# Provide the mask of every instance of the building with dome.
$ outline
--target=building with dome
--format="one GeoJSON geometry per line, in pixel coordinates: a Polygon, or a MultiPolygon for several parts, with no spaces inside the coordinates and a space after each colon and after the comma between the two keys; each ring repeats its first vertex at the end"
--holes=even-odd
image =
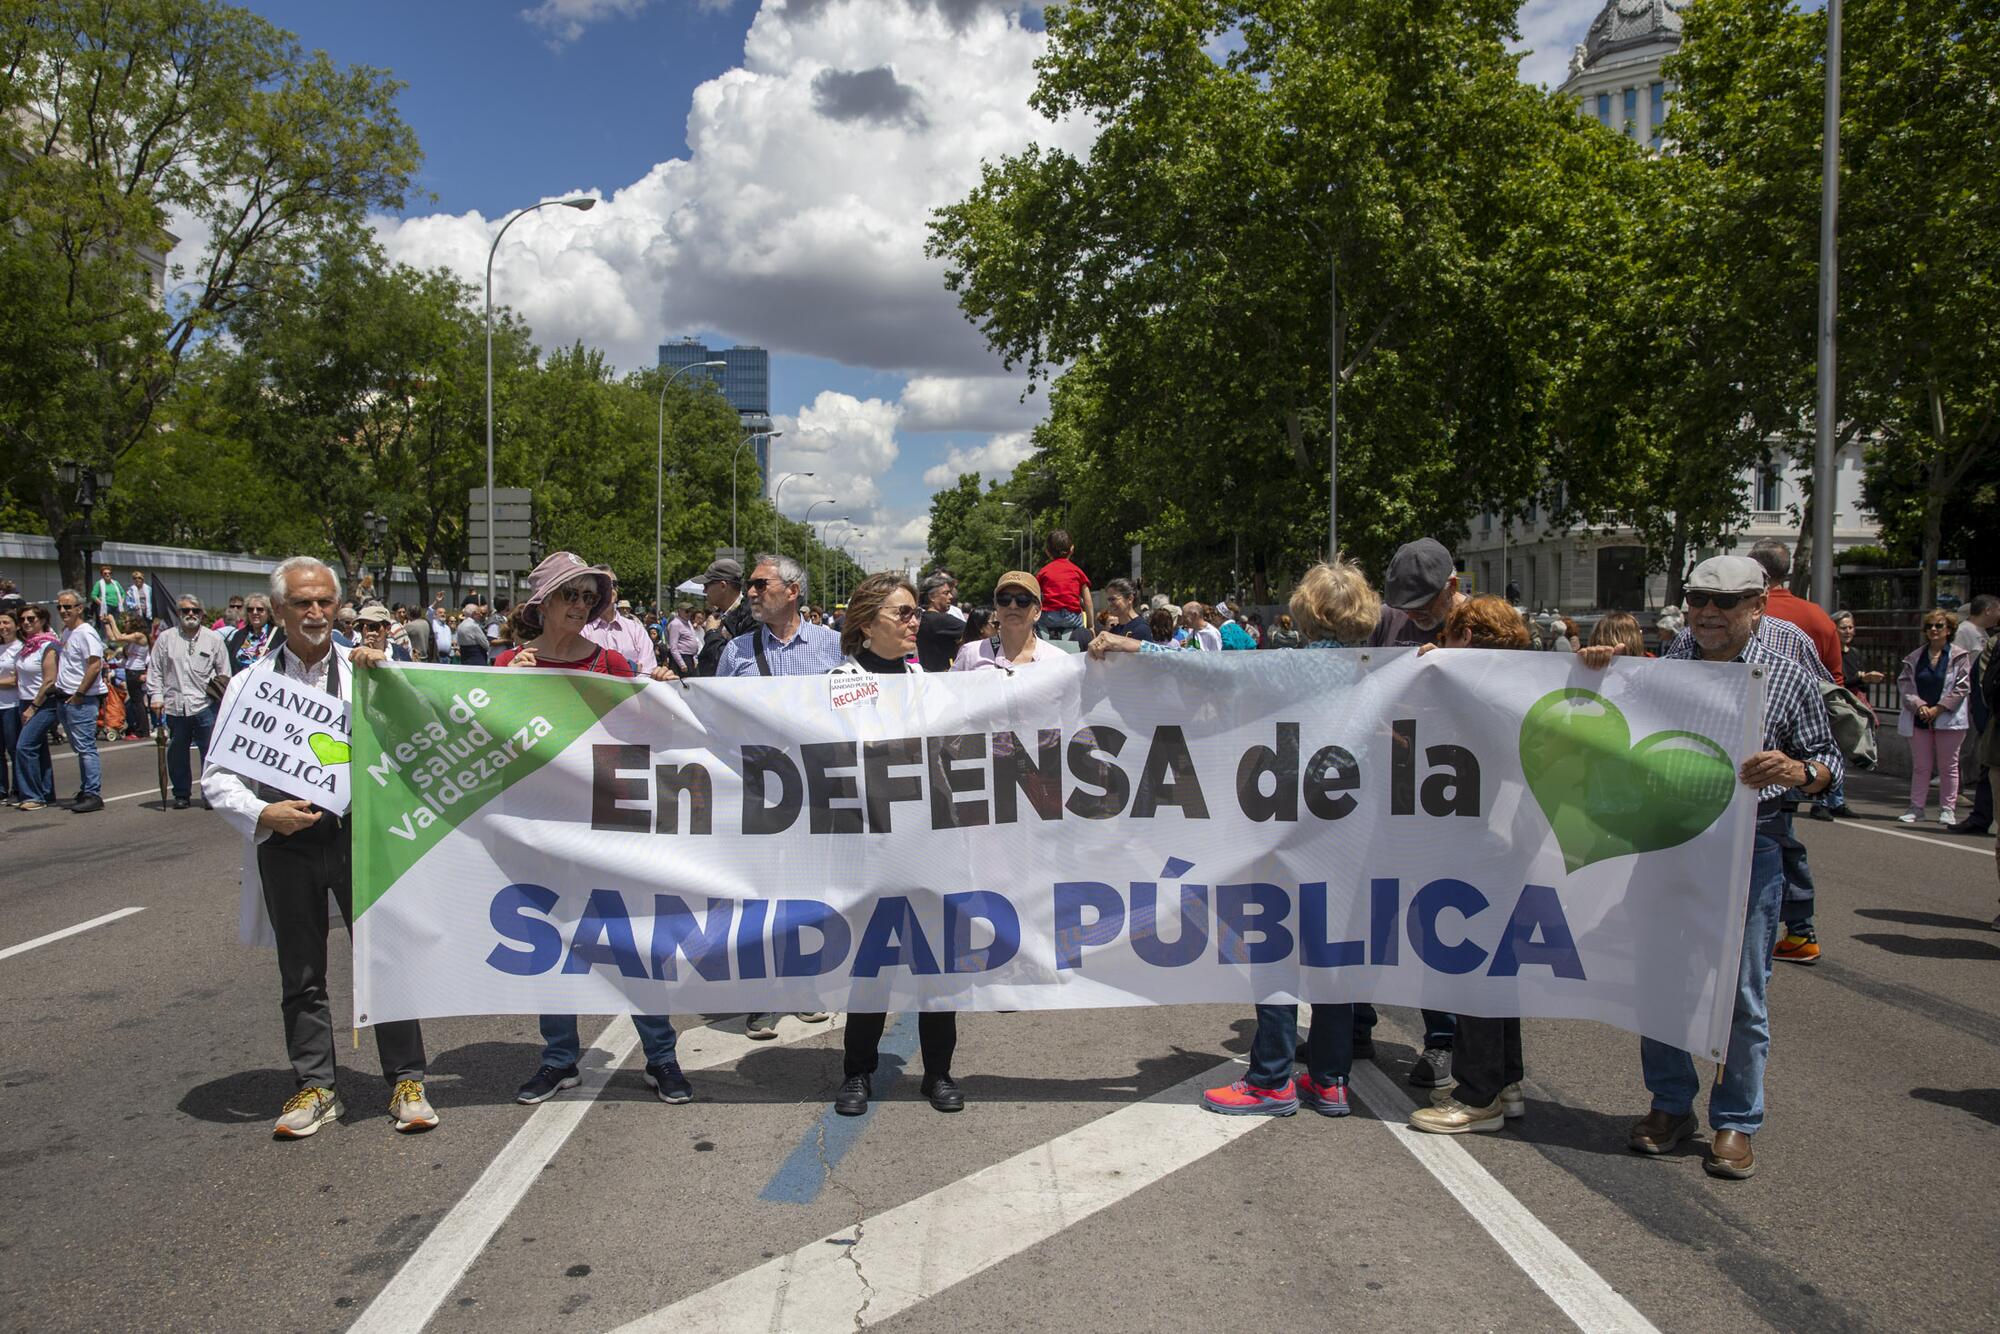
{"type": "MultiPolygon", "coordinates": [[[[1665,604],[1668,582],[1664,573],[1648,573],[1648,552],[1637,530],[1614,522],[1554,528],[1531,506],[1524,521],[1510,521],[1490,511],[1478,517],[1458,551],[1464,585],[1481,592],[1503,593],[1513,587],[1516,601],[1533,611],[1547,609],[1575,612],[1656,610],[1665,604]]],[[[1567,78],[1555,93],[1577,99],[1581,114],[1657,153],[1668,147],[1663,131],[1672,90],[1662,73],[1663,62],[1681,46],[1683,0],[1607,0],[1571,57],[1567,78]]],[[[1810,471],[1775,448],[1771,465],[1747,469],[1736,481],[1749,509],[1746,524],[1723,549],[1743,550],[1766,537],[1796,545],[1810,471]]],[[[1879,542],[1880,526],[1862,506],[1862,444],[1852,441],[1836,456],[1834,550],[1879,542]]],[[[1690,564],[1717,552],[1715,547],[1689,551],[1690,564]]]]}

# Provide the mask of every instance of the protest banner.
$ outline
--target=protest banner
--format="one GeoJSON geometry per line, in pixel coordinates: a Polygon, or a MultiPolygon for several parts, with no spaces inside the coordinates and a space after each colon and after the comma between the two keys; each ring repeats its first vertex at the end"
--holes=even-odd
{"type": "Polygon", "coordinates": [[[350,774],[349,705],[345,700],[282,675],[271,658],[233,679],[223,698],[205,761],[313,804],[336,815],[345,814],[351,805],[350,774]]]}
{"type": "Polygon", "coordinates": [[[868,677],[865,696],[818,677],[655,683],[543,670],[399,667],[356,674],[354,882],[357,1023],[472,1013],[992,1010],[1215,1002],[1369,1000],[1475,1014],[1592,1018],[1713,1056],[1725,1045],[1740,951],[1756,800],[1734,771],[1761,744],[1762,681],[1744,664],[1624,663],[1593,673],[1568,654],[1340,650],[1059,661],[1022,671],[868,677]]]}

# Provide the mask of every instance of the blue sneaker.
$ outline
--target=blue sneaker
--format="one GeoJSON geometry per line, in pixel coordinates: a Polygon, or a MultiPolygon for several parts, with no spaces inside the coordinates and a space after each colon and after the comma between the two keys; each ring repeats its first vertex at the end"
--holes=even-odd
{"type": "Polygon", "coordinates": [[[544,1064],[516,1093],[516,1102],[522,1104],[538,1104],[546,1100],[559,1090],[573,1088],[581,1082],[577,1066],[558,1067],[544,1064]]]}
{"type": "Polygon", "coordinates": [[[693,1090],[675,1060],[648,1064],[645,1069],[644,1078],[663,1102],[671,1104],[682,1104],[690,1102],[693,1097],[693,1090]]]}

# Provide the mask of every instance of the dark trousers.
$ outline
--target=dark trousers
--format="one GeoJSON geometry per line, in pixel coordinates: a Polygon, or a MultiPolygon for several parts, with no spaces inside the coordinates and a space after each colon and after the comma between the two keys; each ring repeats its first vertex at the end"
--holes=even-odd
{"type": "Polygon", "coordinates": [[[15,771],[14,752],[21,728],[21,708],[18,706],[0,710],[0,798],[11,799],[22,795],[15,771]]]}
{"type": "Polygon", "coordinates": [[[1520,1019],[1458,1015],[1452,1069],[1457,1085],[1453,1096],[1468,1107],[1492,1106],[1505,1086],[1521,1081],[1524,1073],[1520,1019]]]}
{"type": "MultiPolygon", "coordinates": [[[[272,837],[257,848],[266,908],[276,937],[282,986],[282,1008],[288,1054],[300,1088],[335,1086],[335,1038],[327,986],[328,891],[332,892],[351,930],[351,845],[347,831],[332,829],[332,816],[322,815],[320,827],[290,838],[272,837]]],[[[376,1042],[385,1080],[422,1079],[427,1065],[419,1022],[401,1021],[375,1025],[376,1042]]]]}
{"type": "MultiPolygon", "coordinates": [[[[877,1071],[879,1042],[886,1026],[887,1015],[882,1013],[849,1013],[844,1030],[844,1077],[851,1077],[858,1074],[872,1075],[877,1071]]],[[[918,1013],[918,1031],[924,1074],[930,1077],[950,1074],[957,1037],[957,1013],[950,1011],[918,1013]]]]}
{"type": "MultiPolygon", "coordinates": [[[[1250,1049],[1248,1083],[1267,1090],[1281,1088],[1291,1079],[1297,1046],[1297,1005],[1261,1004],[1256,1007],[1257,1025],[1250,1049]]],[[[1350,1004],[1312,1004],[1306,1054],[1307,1070],[1317,1084],[1325,1085],[1333,1078],[1351,1074],[1355,1021],[1350,1004]]]]}
{"type": "MultiPolygon", "coordinates": [[[[1975,829],[1984,829],[1993,822],[1994,812],[1993,789],[1993,769],[1974,765],[1974,770],[1978,775],[1972,808],[1964,823],[1975,829]]],[[[1979,734],[1975,733],[1972,740],[1967,749],[1976,755],[1979,734]]]]}
{"type": "MultiPolygon", "coordinates": [[[[1424,1049],[1452,1050],[1454,1043],[1455,1026],[1459,1018],[1450,1013],[1425,1009],[1421,1011],[1425,1026],[1424,1049]]],[[[1353,1038],[1357,1041],[1372,1040],[1372,1031],[1378,1021],[1378,1015],[1374,1005],[1367,1003],[1356,1003],[1352,1008],[1354,1017],[1352,1026],[1353,1038]]]]}
{"type": "Polygon", "coordinates": [[[195,716],[168,715],[162,720],[168,732],[167,763],[170,786],[174,797],[184,799],[190,798],[192,785],[191,746],[201,750],[204,766],[215,721],[215,706],[209,703],[195,716]]]}
{"type": "Polygon", "coordinates": [[[146,682],[146,672],[127,669],[125,679],[127,695],[126,716],[126,733],[142,738],[150,736],[151,716],[147,701],[146,682]]]}

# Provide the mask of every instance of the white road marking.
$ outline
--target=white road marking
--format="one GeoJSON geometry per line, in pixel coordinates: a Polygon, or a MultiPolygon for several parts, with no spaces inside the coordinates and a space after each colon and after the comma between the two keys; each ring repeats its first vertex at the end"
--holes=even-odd
{"type": "MultiPolygon", "coordinates": [[[[639,1047],[639,1036],[628,1016],[613,1019],[589,1050],[603,1053],[604,1060],[584,1070],[580,1088],[559,1095],[535,1108],[470,1189],[428,1235],[417,1250],[351,1326],[347,1334],[402,1334],[423,1329],[584,1117],[613,1076],[639,1047]]],[[[808,1025],[788,1016],[779,1019],[780,1038],[757,1043],[738,1033],[701,1026],[679,1036],[678,1057],[684,1072],[729,1064],[758,1047],[787,1043],[838,1030],[844,1021],[838,1015],[829,1023],[808,1025]]]]}
{"type": "MultiPolygon", "coordinates": [[[[1971,852],[1984,857],[1991,857],[1993,850],[1987,845],[1968,841],[1950,842],[1943,839],[1895,829],[1878,828],[1872,825],[1859,824],[1851,820],[1832,821],[1833,826],[1915,841],[1959,851],[1971,852]]],[[[1969,840],[1970,836],[1959,835],[1960,840],[1969,840]]]]}
{"type": "Polygon", "coordinates": [[[840,1232],[832,1234],[621,1327],[618,1333],[811,1330],[879,1323],[1026,1249],[1269,1123],[1272,1118],[1217,1116],[1198,1105],[1203,1090],[1239,1077],[1234,1060],[840,1232]]]}
{"type": "Polygon", "coordinates": [[[136,792],[105,798],[106,804],[146,796],[157,796],[159,790],[155,787],[136,792]]]}
{"type": "Polygon", "coordinates": [[[132,906],[0,950],[0,961],[42,946],[144,911],[142,906],[132,906]]]}
{"type": "Polygon", "coordinates": [[[1349,1083],[1382,1118],[1388,1129],[1579,1329],[1591,1334],[1614,1331],[1657,1334],[1656,1327],[1494,1178],[1454,1137],[1427,1134],[1410,1129],[1406,1120],[1414,1105],[1372,1061],[1356,1062],[1349,1083]]]}

